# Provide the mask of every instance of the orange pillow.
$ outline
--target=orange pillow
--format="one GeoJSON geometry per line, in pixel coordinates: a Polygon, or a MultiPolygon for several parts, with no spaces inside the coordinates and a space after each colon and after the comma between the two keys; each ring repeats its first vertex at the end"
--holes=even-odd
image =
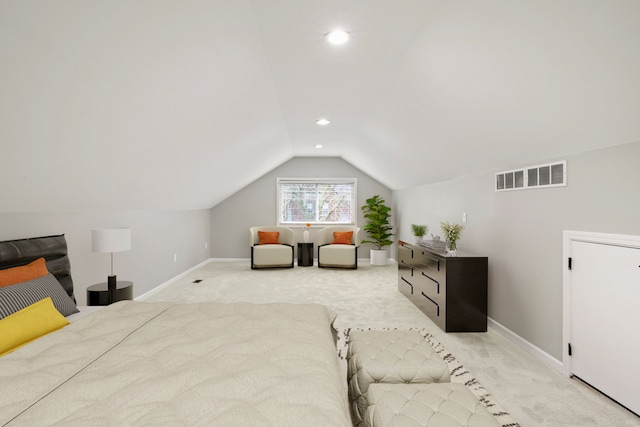
{"type": "Polygon", "coordinates": [[[280,244],[279,239],[278,241],[279,236],[279,232],[268,232],[258,231],[259,239],[259,243],[260,245],[267,244],[280,244]]]}
{"type": "Polygon", "coordinates": [[[346,232],[334,232],[334,240],[331,244],[346,244],[350,246],[353,233],[353,231],[350,231],[346,232]]]}
{"type": "Polygon", "coordinates": [[[46,262],[44,258],[40,258],[26,265],[0,270],[0,287],[7,286],[28,281],[45,276],[49,273],[46,266],[46,262]]]}

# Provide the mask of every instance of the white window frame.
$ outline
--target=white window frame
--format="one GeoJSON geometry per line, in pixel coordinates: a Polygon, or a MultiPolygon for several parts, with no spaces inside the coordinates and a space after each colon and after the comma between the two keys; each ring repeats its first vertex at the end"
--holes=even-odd
{"type": "Polygon", "coordinates": [[[299,227],[304,227],[308,222],[313,227],[322,227],[332,225],[356,225],[357,217],[357,178],[282,178],[278,177],[276,189],[277,197],[276,213],[278,226],[299,227]],[[328,221],[314,221],[283,221],[283,211],[282,206],[283,202],[282,191],[282,186],[288,184],[310,184],[308,183],[319,184],[352,184],[351,203],[350,215],[352,219],[348,222],[328,221]]]}

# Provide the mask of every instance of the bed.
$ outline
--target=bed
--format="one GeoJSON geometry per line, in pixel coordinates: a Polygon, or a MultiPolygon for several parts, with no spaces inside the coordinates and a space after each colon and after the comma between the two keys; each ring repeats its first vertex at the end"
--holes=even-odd
{"type": "MultiPolygon", "coordinates": [[[[314,304],[263,304],[206,302],[193,304],[149,303],[131,301],[122,301],[85,316],[0,358],[0,426],[41,425],[159,425],[290,426],[350,426],[345,380],[340,369],[335,346],[334,313],[326,307],[314,304]]],[[[16,258],[2,249],[5,242],[0,242],[0,266],[8,265],[8,258],[16,258]]],[[[72,286],[64,289],[73,298],[72,286]]]]}

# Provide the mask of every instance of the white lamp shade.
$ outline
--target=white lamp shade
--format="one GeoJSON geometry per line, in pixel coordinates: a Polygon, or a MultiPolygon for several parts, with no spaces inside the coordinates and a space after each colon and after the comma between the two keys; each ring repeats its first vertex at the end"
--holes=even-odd
{"type": "Polygon", "coordinates": [[[131,249],[131,229],[123,227],[124,228],[100,229],[96,229],[92,230],[92,248],[93,252],[110,253],[123,251],[127,251],[131,249]]]}

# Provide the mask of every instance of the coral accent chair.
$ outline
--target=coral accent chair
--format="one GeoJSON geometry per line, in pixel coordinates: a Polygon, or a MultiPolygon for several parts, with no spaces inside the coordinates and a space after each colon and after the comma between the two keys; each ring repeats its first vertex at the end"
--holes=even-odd
{"type": "MultiPolygon", "coordinates": [[[[275,226],[257,226],[250,228],[251,262],[251,269],[272,268],[293,268],[294,264],[294,231],[287,227],[275,226]],[[260,244],[260,232],[278,233],[277,239],[277,243],[260,244]]],[[[275,234],[270,234],[266,237],[274,238],[275,234]]]]}
{"type": "Polygon", "coordinates": [[[357,269],[357,251],[360,243],[359,234],[360,228],[355,226],[329,226],[318,231],[317,237],[318,253],[318,267],[329,267],[357,269]],[[349,243],[333,243],[336,239],[335,232],[353,232],[349,243]]]}

